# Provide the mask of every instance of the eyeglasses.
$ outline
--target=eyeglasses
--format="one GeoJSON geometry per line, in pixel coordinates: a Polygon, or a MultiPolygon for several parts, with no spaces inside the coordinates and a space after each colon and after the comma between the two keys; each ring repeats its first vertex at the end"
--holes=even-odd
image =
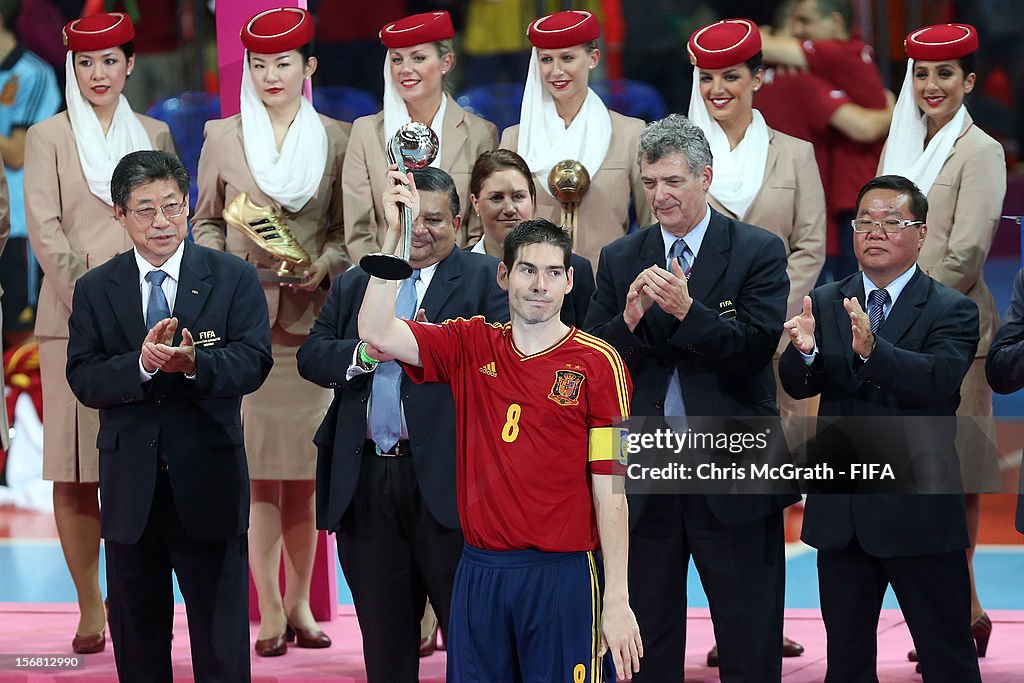
{"type": "Polygon", "coordinates": [[[854,233],[865,234],[872,232],[876,227],[880,227],[886,234],[895,234],[908,227],[914,226],[923,225],[925,221],[917,220],[910,220],[888,219],[881,221],[877,221],[869,219],[853,219],[851,223],[854,233]]]}
{"type": "Polygon", "coordinates": [[[183,214],[186,205],[184,201],[165,204],[159,207],[148,207],[136,210],[130,209],[126,209],[127,212],[135,214],[136,218],[145,223],[151,223],[155,220],[158,210],[168,219],[177,218],[183,214]]]}

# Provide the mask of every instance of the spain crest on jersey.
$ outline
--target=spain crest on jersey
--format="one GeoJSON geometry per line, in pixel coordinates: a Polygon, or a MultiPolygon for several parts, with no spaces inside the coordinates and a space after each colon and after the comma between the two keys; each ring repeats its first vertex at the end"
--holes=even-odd
{"type": "Polygon", "coordinates": [[[555,380],[548,398],[561,405],[578,405],[578,401],[580,389],[585,377],[582,373],[574,370],[569,370],[563,369],[555,371],[555,380]]]}

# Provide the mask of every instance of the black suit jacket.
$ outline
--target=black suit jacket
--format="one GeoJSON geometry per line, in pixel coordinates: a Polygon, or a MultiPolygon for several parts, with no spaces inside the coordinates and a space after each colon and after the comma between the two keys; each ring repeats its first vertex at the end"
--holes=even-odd
{"type": "MultiPolygon", "coordinates": [[[[1018,271],[1013,283],[1013,290],[1009,307],[1002,323],[995,336],[986,361],[986,373],[988,381],[995,392],[1002,394],[1008,394],[1024,387],[1024,271],[1018,271]]],[[[1019,532],[1024,533],[1024,468],[1022,468],[1018,499],[1016,519],[1016,527],[1019,532]]]]}
{"type": "MultiPolygon", "coordinates": [[[[359,340],[357,320],[369,275],[356,266],[338,278],[307,339],[298,351],[298,372],[309,381],[335,390],[334,400],[314,439],[318,448],[316,496],[317,527],[336,531],[354,496],[360,474],[362,450],[367,431],[367,410],[372,384],[372,372],[346,380],[346,373],[359,340]]],[[[441,383],[416,384],[403,374],[401,393],[418,484],[428,509],[439,523],[449,528],[459,528],[456,492],[456,446],[454,401],[449,387],[441,383]]],[[[488,321],[503,322],[509,320],[507,295],[496,283],[497,259],[456,249],[438,265],[421,304],[429,321],[438,322],[451,318],[484,315],[488,321]]]]}
{"type": "Polygon", "coordinates": [[[159,459],[168,463],[170,483],[182,525],[192,539],[221,539],[242,533],[248,528],[249,486],[240,415],[241,397],[258,389],[272,367],[267,305],[254,267],[234,256],[185,242],[173,315],[179,320],[175,343],[180,343],[182,328],[189,329],[196,343],[196,378],[190,381],[181,374],[157,373],[151,381],[140,383],[139,356],[147,330],[143,319],[138,267],[132,250],[83,275],[75,287],[68,351],[67,378],[76,397],[85,405],[100,409],[100,429],[97,440],[100,456],[101,525],[104,538],[123,543],[137,542],[149,518],[159,459]]]}
{"type": "MultiPolygon", "coordinates": [[[[932,457],[948,457],[953,475],[959,477],[955,446],[955,413],[960,401],[959,388],[975,354],[979,340],[977,307],[969,298],[933,280],[917,268],[876,334],[876,345],[867,362],[862,362],[853,352],[850,319],[843,306],[843,298],[865,299],[861,272],[817,288],[811,293],[818,355],[810,367],[791,344],[780,358],[780,378],[787,393],[798,399],[821,394],[819,416],[949,417],[949,421],[903,421],[909,442],[931,449],[932,457]],[[923,433],[919,426],[925,424],[932,433],[923,433]]],[[[967,548],[968,542],[963,495],[891,495],[837,493],[808,496],[801,538],[810,545],[825,550],[845,549],[855,534],[865,551],[878,557],[901,557],[946,552],[967,548]]]]}
{"type": "MultiPolygon", "coordinates": [[[[628,288],[643,269],[655,264],[665,267],[665,244],[658,224],[619,239],[602,249],[597,274],[597,286],[584,327],[611,343],[622,356],[630,372],[634,388],[631,413],[634,417],[663,415],[665,397],[672,371],[678,369],[684,405],[689,416],[778,416],[771,363],[785,319],[789,286],[784,245],[776,236],[760,228],[739,222],[710,209],[712,216],[687,284],[694,303],[682,322],[653,305],[631,333],[622,318],[628,288]]],[[[796,495],[707,495],[709,507],[722,524],[735,525],[761,518],[798,500],[796,495]]],[[[636,523],[646,503],[644,496],[630,496],[630,519],[636,523]]]]}

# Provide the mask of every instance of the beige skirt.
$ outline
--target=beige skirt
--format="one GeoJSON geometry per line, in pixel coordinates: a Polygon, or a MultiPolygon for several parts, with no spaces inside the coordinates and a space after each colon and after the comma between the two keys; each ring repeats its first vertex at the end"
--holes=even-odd
{"type": "Polygon", "coordinates": [[[99,477],[96,441],[99,425],[98,411],[84,406],[74,397],[66,378],[68,339],[41,337],[39,341],[40,372],[42,385],[43,405],[43,478],[50,481],[96,483],[99,477]]]}
{"type": "Polygon", "coordinates": [[[1002,485],[993,413],[992,392],[985,375],[985,357],[974,358],[961,386],[961,402],[957,413],[958,419],[956,443],[965,491],[969,493],[988,493],[1001,491],[1002,485]]]}
{"type": "MultiPolygon", "coordinates": [[[[316,466],[316,449],[312,440],[325,415],[333,397],[333,392],[305,380],[298,374],[296,356],[298,345],[274,343],[272,348],[274,365],[265,383],[254,393],[244,397],[242,403],[242,420],[250,480],[310,480],[315,478],[316,466]]],[[[303,337],[292,337],[299,341],[303,337]]]]}

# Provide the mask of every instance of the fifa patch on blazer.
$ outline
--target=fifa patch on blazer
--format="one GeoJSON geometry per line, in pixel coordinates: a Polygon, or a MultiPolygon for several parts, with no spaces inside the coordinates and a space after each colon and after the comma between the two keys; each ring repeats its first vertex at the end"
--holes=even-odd
{"type": "Polygon", "coordinates": [[[195,346],[206,347],[212,346],[221,341],[221,337],[217,335],[215,331],[211,330],[207,330],[205,331],[200,331],[194,338],[195,346]]]}
{"type": "Polygon", "coordinates": [[[731,320],[737,318],[737,312],[735,306],[732,301],[727,299],[718,303],[719,315],[722,318],[731,320]]]}

